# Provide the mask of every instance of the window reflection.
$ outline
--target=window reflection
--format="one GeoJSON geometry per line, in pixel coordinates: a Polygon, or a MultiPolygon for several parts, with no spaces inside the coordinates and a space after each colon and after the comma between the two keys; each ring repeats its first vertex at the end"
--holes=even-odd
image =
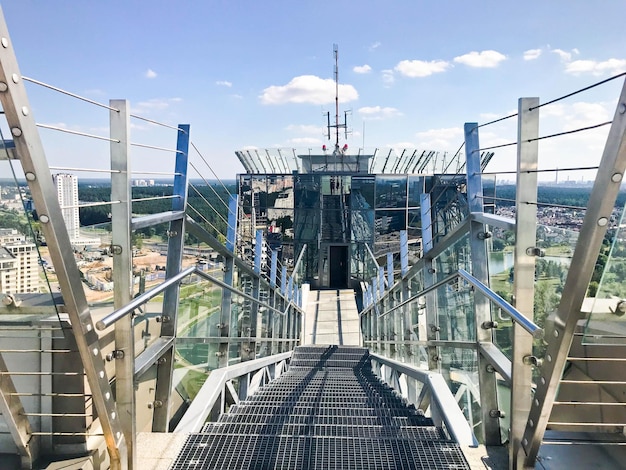
{"type": "Polygon", "coordinates": [[[376,176],[376,208],[401,208],[406,207],[407,197],[407,180],[406,176],[399,177],[393,176],[376,176]]]}

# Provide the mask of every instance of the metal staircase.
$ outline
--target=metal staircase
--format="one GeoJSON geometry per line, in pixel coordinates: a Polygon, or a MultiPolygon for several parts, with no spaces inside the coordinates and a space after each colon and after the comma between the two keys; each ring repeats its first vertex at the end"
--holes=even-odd
{"type": "Polygon", "coordinates": [[[548,423],[548,431],[544,437],[543,444],[596,444],[600,442],[605,446],[626,446],[626,437],[623,432],[626,425],[626,360],[624,356],[626,345],[618,344],[596,344],[584,341],[584,322],[580,322],[573,339],[564,373],[560,381],[557,394],[548,423]]]}
{"type": "Polygon", "coordinates": [[[171,470],[194,468],[213,469],[221,468],[240,469],[413,469],[470,469],[459,446],[419,410],[409,404],[373,374],[368,351],[364,348],[331,346],[321,347],[296,347],[288,371],[259,390],[253,395],[235,405],[215,423],[206,424],[202,432],[190,435],[171,470]]]}

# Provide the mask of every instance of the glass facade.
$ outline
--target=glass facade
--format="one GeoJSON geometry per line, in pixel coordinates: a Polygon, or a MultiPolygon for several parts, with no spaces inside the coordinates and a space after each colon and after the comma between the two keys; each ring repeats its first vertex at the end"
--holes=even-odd
{"type": "MultiPolygon", "coordinates": [[[[409,259],[412,264],[422,256],[422,218],[421,199],[423,193],[439,183],[438,177],[396,174],[332,173],[319,168],[313,173],[239,175],[238,254],[242,257],[252,259],[255,232],[262,229],[264,242],[263,271],[268,274],[270,253],[277,252],[280,265],[292,269],[298,255],[306,244],[303,280],[311,283],[313,288],[338,286],[351,287],[363,280],[369,281],[373,275],[372,265],[381,264],[373,260],[394,252],[394,268],[400,270],[400,231],[407,231],[409,259]]],[[[444,213],[448,214],[450,205],[458,208],[458,218],[463,217],[463,204],[459,203],[455,188],[454,192],[437,194],[436,206],[443,214],[433,213],[435,233],[445,233],[454,225],[444,213]]]]}

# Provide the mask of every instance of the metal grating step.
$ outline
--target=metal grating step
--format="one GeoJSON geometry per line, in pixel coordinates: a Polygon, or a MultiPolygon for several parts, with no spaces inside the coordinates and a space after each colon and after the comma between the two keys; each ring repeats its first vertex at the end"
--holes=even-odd
{"type": "Polygon", "coordinates": [[[277,379],[262,387],[253,395],[235,405],[216,422],[206,424],[200,434],[191,434],[171,470],[214,469],[386,469],[469,469],[459,446],[419,410],[407,405],[405,400],[372,373],[367,350],[362,347],[298,347],[294,352],[289,370],[277,379]]]}

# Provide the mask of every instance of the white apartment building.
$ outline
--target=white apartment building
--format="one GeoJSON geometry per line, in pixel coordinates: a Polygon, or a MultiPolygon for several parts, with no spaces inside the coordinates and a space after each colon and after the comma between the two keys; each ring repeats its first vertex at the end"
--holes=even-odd
{"type": "Polygon", "coordinates": [[[28,293],[39,292],[40,284],[38,255],[35,243],[27,241],[24,235],[14,229],[0,229],[0,292],[5,293],[28,293]]]}
{"type": "Polygon", "coordinates": [[[80,225],[78,203],[78,178],[70,174],[55,174],[53,178],[57,191],[58,200],[61,207],[62,213],[69,235],[70,241],[78,240],[80,237],[79,229],[80,225]]]}

